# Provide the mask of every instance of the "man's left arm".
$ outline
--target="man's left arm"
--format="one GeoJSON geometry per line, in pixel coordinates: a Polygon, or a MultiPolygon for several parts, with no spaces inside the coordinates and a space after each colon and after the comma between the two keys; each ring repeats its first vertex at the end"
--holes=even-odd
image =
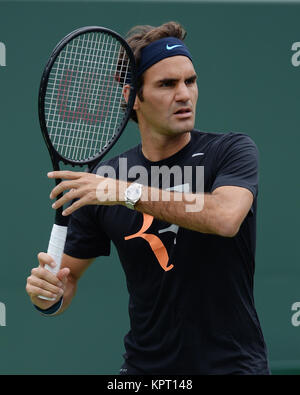
{"type": "MultiPolygon", "coordinates": [[[[197,193],[175,192],[144,186],[140,200],[135,205],[136,210],[150,215],[160,220],[192,230],[204,233],[215,234],[226,237],[232,237],[237,234],[241,225],[251,208],[254,199],[257,195],[258,181],[258,151],[256,145],[247,135],[230,133],[225,138],[216,155],[217,173],[210,193],[197,193]]],[[[70,190],[54,204],[55,209],[74,199],[78,199],[64,211],[63,215],[68,215],[82,206],[92,204],[115,205],[125,205],[125,190],[130,183],[124,181],[101,177],[93,174],[63,171],[48,173],[49,178],[59,178],[66,179],[53,189],[50,197],[54,198],[65,191],[70,190]]]]}
{"type": "MultiPolygon", "coordinates": [[[[248,189],[236,186],[224,186],[218,187],[211,193],[198,194],[174,192],[144,186],[142,190],[142,196],[135,206],[135,210],[151,215],[160,220],[174,224],[192,230],[204,233],[209,233],[227,237],[235,236],[251,207],[253,200],[253,195],[248,189]],[[156,198],[151,199],[152,195],[156,198]],[[193,210],[188,209],[192,206],[193,210]]],[[[93,174],[70,172],[53,172],[51,177],[63,178],[67,179],[54,188],[51,194],[51,199],[64,191],[71,190],[56,202],[53,208],[57,208],[74,199],[79,199],[64,211],[64,215],[68,215],[84,205],[96,204],[113,205],[125,205],[124,193],[129,183],[123,181],[100,177],[93,174]],[[99,188],[104,183],[106,187],[99,188]],[[101,199],[101,193],[105,195],[101,199]]]]}

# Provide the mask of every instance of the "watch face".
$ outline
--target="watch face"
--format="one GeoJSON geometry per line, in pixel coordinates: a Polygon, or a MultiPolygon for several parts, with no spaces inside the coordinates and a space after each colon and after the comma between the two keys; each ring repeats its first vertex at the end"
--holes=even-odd
{"type": "Polygon", "coordinates": [[[125,194],[125,203],[127,207],[134,210],[135,205],[138,201],[140,198],[142,194],[142,185],[137,183],[133,183],[126,189],[125,194]]]}
{"type": "Polygon", "coordinates": [[[139,199],[141,194],[141,189],[140,185],[132,185],[132,186],[128,188],[127,192],[127,196],[129,199],[134,201],[139,199]]]}

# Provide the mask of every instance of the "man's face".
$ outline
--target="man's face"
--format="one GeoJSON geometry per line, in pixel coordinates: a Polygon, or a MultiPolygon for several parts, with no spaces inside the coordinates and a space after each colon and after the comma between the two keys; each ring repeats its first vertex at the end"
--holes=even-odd
{"type": "Polygon", "coordinates": [[[176,135],[187,132],[192,130],[194,126],[196,106],[198,95],[198,90],[196,80],[196,74],[192,63],[189,58],[182,56],[173,56],[175,57],[166,58],[150,67],[144,74],[143,95],[143,102],[137,97],[134,109],[136,110],[140,129],[165,135],[176,135]]]}

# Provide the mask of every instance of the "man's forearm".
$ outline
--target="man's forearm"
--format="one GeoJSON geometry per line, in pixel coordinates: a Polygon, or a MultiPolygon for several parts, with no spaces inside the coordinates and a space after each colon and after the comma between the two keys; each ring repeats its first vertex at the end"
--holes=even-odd
{"type": "Polygon", "coordinates": [[[231,224],[231,219],[230,210],[224,206],[218,196],[207,193],[199,194],[172,192],[144,186],[141,198],[135,206],[136,210],[153,216],[158,219],[192,230],[204,233],[216,234],[229,237],[234,235],[231,224]]]}

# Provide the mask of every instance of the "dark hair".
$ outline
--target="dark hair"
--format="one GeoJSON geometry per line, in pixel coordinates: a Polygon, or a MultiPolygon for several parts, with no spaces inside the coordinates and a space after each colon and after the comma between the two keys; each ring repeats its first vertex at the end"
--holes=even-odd
{"type": "MultiPolygon", "coordinates": [[[[175,37],[181,40],[184,40],[186,36],[186,32],[182,26],[176,22],[172,21],[163,24],[162,26],[155,27],[148,25],[141,25],[135,26],[129,30],[125,38],[132,50],[135,57],[137,68],[139,67],[141,56],[141,50],[148,45],[153,42],[166,37],[175,37]]],[[[142,102],[143,100],[143,87],[144,79],[143,74],[138,78],[137,85],[137,95],[142,102]]],[[[132,110],[131,119],[138,122],[135,110],[132,110]]]]}

